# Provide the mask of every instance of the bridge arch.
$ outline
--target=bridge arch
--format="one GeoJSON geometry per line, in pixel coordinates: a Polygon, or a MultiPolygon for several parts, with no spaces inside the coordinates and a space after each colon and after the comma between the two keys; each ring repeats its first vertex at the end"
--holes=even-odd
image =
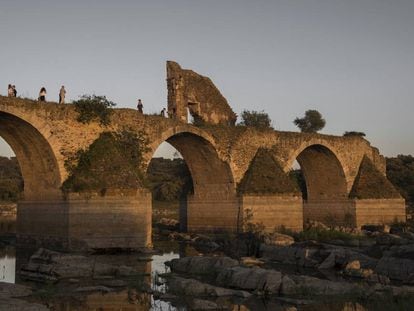
{"type": "Polygon", "coordinates": [[[188,126],[180,126],[164,131],[156,143],[150,146],[152,155],[162,142],[167,142],[180,152],[186,162],[192,177],[194,193],[188,196],[185,208],[179,212],[187,215],[185,220],[180,216],[182,221],[186,223],[184,227],[191,231],[196,230],[213,231],[217,228],[226,228],[233,230],[237,230],[237,217],[238,209],[236,193],[236,187],[232,171],[228,162],[222,160],[215,146],[213,138],[202,130],[188,126]]]}
{"type": "Polygon", "coordinates": [[[342,165],[336,154],[331,149],[324,145],[320,144],[312,144],[302,149],[297,152],[296,159],[301,168],[304,179],[305,179],[307,200],[322,200],[345,199],[348,197],[347,184],[345,173],[342,165]]]}
{"type": "Polygon", "coordinates": [[[288,156],[284,168],[285,172],[291,170],[296,160],[299,163],[306,182],[307,191],[311,198],[317,199],[339,197],[345,198],[348,196],[353,180],[349,174],[349,170],[346,165],[347,161],[341,157],[341,153],[327,141],[323,139],[317,138],[307,140],[301,143],[296,148],[292,148],[292,152],[288,156]],[[322,191],[324,184],[331,185],[327,191],[322,191]],[[319,183],[320,180],[323,184],[319,183]]]}
{"type": "Polygon", "coordinates": [[[47,140],[37,128],[27,121],[9,112],[0,111],[0,135],[10,146],[14,152],[19,163],[24,181],[24,197],[25,201],[36,200],[56,199],[61,197],[60,185],[61,187],[61,176],[56,158],[52,148],[47,140]]]}

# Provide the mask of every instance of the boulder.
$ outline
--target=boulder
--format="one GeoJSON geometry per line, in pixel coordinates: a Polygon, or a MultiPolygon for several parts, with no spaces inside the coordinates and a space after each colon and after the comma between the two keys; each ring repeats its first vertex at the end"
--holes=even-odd
{"type": "Polygon", "coordinates": [[[356,261],[358,261],[361,268],[367,269],[371,269],[375,268],[377,264],[377,260],[375,259],[355,251],[348,249],[341,248],[337,248],[332,250],[328,257],[319,265],[318,269],[331,269],[335,268],[340,269],[345,269],[346,265],[352,262],[356,265],[356,261]]]}
{"type": "Polygon", "coordinates": [[[186,296],[201,297],[214,297],[233,296],[242,298],[246,298],[252,295],[247,292],[239,290],[235,290],[221,287],[217,287],[194,279],[188,279],[176,276],[169,279],[168,282],[170,292],[176,295],[186,296]]]}
{"type": "Polygon", "coordinates": [[[206,300],[197,299],[193,299],[190,304],[191,308],[191,310],[197,311],[212,310],[217,311],[215,310],[220,310],[222,309],[219,305],[212,301],[206,300]]]}
{"type": "Polygon", "coordinates": [[[276,246],[265,245],[261,245],[262,257],[266,258],[266,259],[286,264],[290,264],[305,267],[315,267],[319,265],[320,257],[320,250],[317,248],[311,248],[293,245],[293,246],[282,247],[276,246]]]}
{"type": "Polygon", "coordinates": [[[179,228],[179,221],[178,221],[174,219],[165,218],[161,218],[156,224],[161,230],[178,230],[179,228]]]}
{"type": "Polygon", "coordinates": [[[392,257],[409,259],[414,260],[414,244],[406,244],[408,245],[396,246],[392,246],[389,250],[384,253],[384,256],[392,257]]]}
{"type": "Polygon", "coordinates": [[[0,299],[3,298],[7,297],[14,298],[30,296],[32,292],[31,288],[28,287],[23,285],[15,284],[10,283],[0,282],[0,299]]]}
{"type": "Polygon", "coordinates": [[[29,262],[21,267],[19,274],[22,279],[43,282],[54,282],[63,278],[87,278],[92,277],[95,279],[101,278],[105,276],[131,276],[139,274],[132,268],[124,266],[117,267],[119,266],[101,263],[96,263],[93,258],[79,255],[68,254],[51,251],[44,249],[39,249],[36,253],[31,256],[29,262]]]}
{"type": "Polygon", "coordinates": [[[87,286],[85,287],[80,287],[75,290],[75,292],[100,292],[107,293],[112,291],[113,290],[105,286],[87,286]]]}
{"type": "Polygon", "coordinates": [[[394,245],[403,245],[411,243],[406,239],[394,234],[389,234],[383,233],[385,234],[381,234],[376,237],[376,244],[381,245],[391,246],[394,245]]]}
{"type": "Polygon", "coordinates": [[[241,264],[248,266],[260,266],[264,264],[264,261],[258,259],[254,257],[242,257],[240,260],[241,264]]]}
{"type": "Polygon", "coordinates": [[[338,282],[326,280],[308,276],[300,275],[291,275],[288,277],[283,278],[283,281],[281,294],[288,295],[319,295],[323,296],[342,295],[361,293],[367,289],[362,286],[356,284],[345,282],[338,282]],[[286,287],[284,282],[287,282],[286,287]]]}
{"type": "Polygon", "coordinates": [[[348,262],[345,267],[345,270],[359,270],[361,269],[361,265],[359,261],[360,260],[354,260],[349,262],[348,262]]]}
{"type": "Polygon", "coordinates": [[[233,268],[222,269],[216,278],[216,282],[219,286],[223,286],[245,290],[252,291],[263,291],[274,294],[279,293],[282,281],[282,276],[281,272],[273,270],[268,270],[256,267],[251,268],[238,266],[233,268]]]}
{"type": "Polygon", "coordinates": [[[187,257],[176,259],[170,261],[165,263],[166,265],[170,267],[172,272],[205,275],[217,274],[221,269],[231,267],[237,266],[239,264],[237,260],[232,259],[228,257],[187,257]]]}
{"type": "Polygon", "coordinates": [[[289,246],[295,243],[294,238],[288,235],[283,234],[279,233],[271,233],[273,234],[266,235],[264,239],[264,243],[268,245],[279,246],[289,246]]]}
{"type": "Polygon", "coordinates": [[[25,301],[17,298],[26,297],[32,295],[32,290],[28,287],[23,285],[8,283],[0,282],[0,311],[17,311],[24,310],[37,311],[41,311],[50,310],[46,306],[35,303],[25,301]]]}
{"type": "Polygon", "coordinates": [[[370,232],[374,232],[389,233],[390,231],[390,227],[387,225],[363,225],[361,228],[361,230],[364,230],[370,232]]]}
{"type": "Polygon", "coordinates": [[[8,298],[3,298],[5,299],[1,299],[0,306],[0,311],[46,311],[50,309],[45,306],[37,303],[29,302],[20,299],[8,298]]]}
{"type": "Polygon", "coordinates": [[[384,275],[388,277],[393,280],[396,280],[405,282],[409,282],[410,278],[414,275],[414,260],[404,258],[386,257],[382,257],[379,261],[374,271],[379,274],[384,275]]]}

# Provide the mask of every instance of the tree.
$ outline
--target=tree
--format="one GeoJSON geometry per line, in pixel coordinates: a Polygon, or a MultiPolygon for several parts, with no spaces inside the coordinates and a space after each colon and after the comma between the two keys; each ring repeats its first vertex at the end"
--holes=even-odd
{"type": "Polygon", "coordinates": [[[367,135],[363,132],[353,131],[346,131],[343,135],[344,137],[355,136],[365,137],[367,135]]]}
{"type": "Polygon", "coordinates": [[[307,110],[304,117],[302,118],[297,118],[294,120],[294,124],[301,130],[301,132],[311,133],[315,133],[322,129],[325,126],[326,122],[322,117],[322,115],[316,110],[307,110]]]}
{"type": "Polygon", "coordinates": [[[386,158],[386,169],[388,178],[394,186],[398,189],[409,205],[414,205],[414,157],[410,155],[399,155],[396,157],[390,158],[386,158]]]}
{"type": "Polygon", "coordinates": [[[244,110],[241,115],[242,120],[240,123],[240,125],[251,127],[254,127],[260,129],[271,129],[271,120],[268,114],[263,111],[254,111],[244,110]]]}

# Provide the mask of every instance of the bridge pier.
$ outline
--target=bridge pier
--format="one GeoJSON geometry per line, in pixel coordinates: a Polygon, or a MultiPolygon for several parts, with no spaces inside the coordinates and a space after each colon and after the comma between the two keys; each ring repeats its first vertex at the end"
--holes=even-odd
{"type": "Polygon", "coordinates": [[[239,210],[238,199],[234,196],[222,197],[219,195],[215,197],[202,197],[193,195],[187,196],[187,217],[186,221],[187,225],[187,231],[192,232],[236,232],[238,228],[238,214],[239,210]]]}
{"type": "Polygon", "coordinates": [[[302,231],[303,227],[303,215],[302,198],[296,195],[278,194],[273,195],[242,195],[240,198],[240,203],[241,225],[245,225],[248,223],[261,223],[264,227],[265,231],[270,232],[283,228],[294,231],[302,231]]]}
{"type": "Polygon", "coordinates": [[[406,222],[405,200],[401,198],[388,198],[384,199],[365,199],[313,200],[304,201],[303,212],[304,221],[313,220],[329,225],[355,227],[360,229],[363,225],[370,224],[376,225],[389,224],[395,222],[406,222]]]}
{"type": "Polygon", "coordinates": [[[120,248],[125,249],[141,249],[151,246],[151,194],[146,190],[139,190],[128,193],[111,193],[104,196],[97,195],[71,194],[64,200],[38,201],[23,201],[18,203],[17,212],[17,243],[22,246],[41,247],[48,247],[53,249],[73,251],[79,250],[120,248]]]}

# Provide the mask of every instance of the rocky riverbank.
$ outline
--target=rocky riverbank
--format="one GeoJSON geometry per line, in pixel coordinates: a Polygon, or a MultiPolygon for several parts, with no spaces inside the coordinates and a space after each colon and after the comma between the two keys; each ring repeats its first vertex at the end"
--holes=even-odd
{"type": "Polygon", "coordinates": [[[39,249],[24,263],[19,264],[17,275],[19,285],[2,285],[0,292],[5,301],[3,310],[86,310],[104,308],[123,308],[135,306],[140,310],[215,310],[303,310],[307,311],[316,310],[360,311],[365,310],[408,310],[414,302],[414,235],[408,226],[368,226],[360,230],[341,228],[327,228],[315,223],[300,234],[275,233],[263,235],[256,233],[246,233],[238,235],[209,235],[182,233],[177,231],[179,224],[168,219],[162,219],[155,230],[155,242],[162,240],[167,247],[161,256],[151,253],[71,254],[39,249]],[[167,254],[172,244],[176,253],[172,256],[167,254]]]}

